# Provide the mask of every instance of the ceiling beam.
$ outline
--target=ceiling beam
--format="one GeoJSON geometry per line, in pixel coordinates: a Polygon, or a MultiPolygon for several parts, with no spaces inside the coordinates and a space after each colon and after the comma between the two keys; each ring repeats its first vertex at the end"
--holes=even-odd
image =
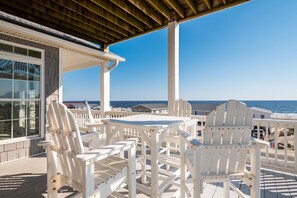
{"type": "Polygon", "coordinates": [[[180,17],[184,18],[184,10],[182,6],[178,1],[179,0],[166,0],[168,3],[176,12],[180,17]]]}
{"type": "MultiPolygon", "coordinates": [[[[131,33],[132,35],[136,34],[136,29],[132,26],[121,19],[119,18],[107,11],[93,3],[89,1],[79,0],[71,0],[77,3],[77,5],[81,6],[98,15],[119,26],[125,29],[131,33]]],[[[79,12],[79,11],[80,10],[76,11],[79,12]]],[[[67,2],[69,1],[64,1],[67,2]]],[[[61,0],[63,1],[65,0],[61,0]]]]}
{"type": "MultiPolygon", "coordinates": [[[[30,14],[36,17],[29,19],[30,20],[39,24],[40,24],[39,20],[42,19],[47,21],[50,23],[44,23],[48,25],[44,25],[47,26],[54,24],[55,30],[57,25],[59,25],[66,28],[64,30],[68,29],[72,29],[77,32],[84,32],[91,37],[93,37],[105,43],[109,43],[110,41],[114,41],[116,40],[112,37],[107,38],[103,37],[106,36],[103,32],[97,31],[93,31],[89,28],[88,28],[83,25],[81,27],[77,26],[77,22],[66,17],[62,18],[58,18],[58,13],[54,11],[51,11],[42,6],[36,7],[37,9],[33,8],[34,4],[27,4],[27,2],[20,0],[16,1],[3,1],[2,3],[7,5],[11,7],[15,7],[16,8],[27,14],[30,14]],[[53,15],[56,14],[56,16],[53,15]]],[[[25,19],[28,17],[24,17],[25,19]]],[[[69,32],[65,32],[63,33],[67,33],[69,32]]]]}
{"type": "Polygon", "coordinates": [[[32,0],[36,2],[31,2],[27,0],[33,8],[38,10],[49,14],[62,20],[64,20],[70,23],[74,22],[74,26],[75,25],[79,27],[85,26],[88,30],[96,29],[95,30],[103,32],[104,34],[100,35],[108,39],[110,37],[106,35],[109,35],[118,39],[122,39],[122,35],[114,31],[92,21],[87,18],[85,18],[80,15],[76,13],[71,12],[71,11],[66,9],[58,4],[52,3],[51,1],[43,0],[32,0]],[[44,8],[45,5],[47,9],[44,8]],[[49,12],[47,11],[50,10],[49,12]]]}
{"type": "Polygon", "coordinates": [[[169,9],[162,1],[158,0],[146,0],[154,9],[165,17],[166,17],[169,21],[171,17],[171,11],[169,9]]]}
{"type": "MultiPolygon", "coordinates": [[[[39,24],[48,24],[48,27],[53,29],[58,30],[65,33],[66,32],[70,35],[92,42],[98,44],[103,48],[104,44],[104,42],[100,39],[95,38],[95,37],[84,34],[79,33],[81,32],[76,32],[75,30],[66,28],[66,27],[59,25],[54,24],[51,22],[42,18],[38,18],[39,24]]],[[[0,1],[0,3],[1,9],[5,9],[6,12],[11,14],[15,16],[18,11],[17,16],[34,22],[37,22],[33,20],[36,19],[36,15],[24,12],[24,11],[18,8],[21,6],[16,7],[12,7],[6,4],[8,2],[6,1],[3,5],[4,1],[0,1]]],[[[54,34],[41,29],[41,30],[30,26],[29,28],[34,30],[43,32],[43,33],[51,35],[56,37],[58,36],[54,34]]]]}
{"type": "Polygon", "coordinates": [[[185,0],[185,1],[193,12],[196,14],[197,12],[197,6],[194,0],[185,0]]]}
{"type": "Polygon", "coordinates": [[[145,24],[151,28],[155,27],[154,26],[154,21],[142,12],[137,9],[134,5],[122,0],[109,0],[123,10],[139,20],[140,21],[145,24]]]}
{"type": "Polygon", "coordinates": [[[226,0],[223,0],[223,4],[226,4],[226,0]]]}
{"type": "Polygon", "coordinates": [[[145,25],[137,19],[131,16],[127,13],[113,4],[108,1],[96,0],[91,0],[92,2],[101,7],[109,12],[125,21],[139,30],[143,32],[145,28],[145,25]]]}
{"type": "Polygon", "coordinates": [[[204,0],[205,3],[208,9],[211,9],[212,5],[211,7],[211,3],[210,0],[204,0]]]}
{"type": "Polygon", "coordinates": [[[145,1],[141,0],[127,0],[140,10],[160,25],[162,25],[163,22],[162,17],[162,16],[149,6],[145,1]]]}
{"type": "Polygon", "coordinates": [[[49,4],[53,9],[58,10],[72,17],[76,16],[81,19],[88,19],[94,22],[118,33],[125,37],[128,37],[129,33],[128,31],[120,26],[115,24],[96,14],[83,7],[79,7],[80,12],[77,12],[78,6],[77,4],[72,1],[56,0],[52,1],[44,0],[36,0],[41,2],[46,5],[48,5],[49,4]],[[58,6],[60,7],[58,9],[57,5],[58,6]]]}

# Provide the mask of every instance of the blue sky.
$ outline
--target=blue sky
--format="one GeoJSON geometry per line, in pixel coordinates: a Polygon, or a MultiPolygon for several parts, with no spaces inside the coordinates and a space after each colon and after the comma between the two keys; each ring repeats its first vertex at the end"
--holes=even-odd
{"type": "MultiPolygon", "coordinates": [[[[190,21],[180,24],[180,97],[189,100],[224,100],[228,99],[253,100],[297,100],[297,1],[289,0],[253,0],[253,1],[190,21]]],[[[111,100],[167,100],[167,28],[162,30],[139,37],[111,46],[110,51],[127,59],[122,63],[111,72],[111,100]]],[[[100,94],[100,70],[98,66],[88,69],[64,73],[63,79],[64,89],[64,100],[99,100],[100,94]]]]}

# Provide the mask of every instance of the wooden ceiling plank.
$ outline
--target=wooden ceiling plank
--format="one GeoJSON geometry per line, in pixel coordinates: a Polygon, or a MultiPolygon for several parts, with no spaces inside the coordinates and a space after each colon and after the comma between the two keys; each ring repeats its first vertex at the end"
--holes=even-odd
{"type": "Polygon", "coordinates": [[[42,0],[43,3],[43,1],[48,2],[52,2],[52,4],[56,4],[70,11],[72,13],[81,16],[81,18],[86,18],[100,25],[104,26],[109,29],[114,31],[122,35],[123,36],[128,37],[129,33],[127,30],[120,26],[115,24],[104,18],[92,12],[85,8],[80,6],[79,8],[80,12],[77,12],[78,6],[75,2],[71,1],[57,0],[52,0],[50,1],[46,0],[42,0]]]}
{"type": "Polygon", "coordinates": [[[162,1],[158,0],[146,0],[153,8],[169,20],[170,20],[171,15],[171,11],[170,10],[162,1]]]}
{"type": "Polygon", "coordinates": [[[160,25],[162,25],[163,21],[162,16],[149,6],[145,1],[141,0],[127,0],[140,10],[160,25]]]}
{"type": "Polygon", "coordinates": [[[211,9],[212,5],[211,7],[211,3],[210,0],[204,0],[205,3],[208,9],[211,9]]]}
{"type": "MultiPolygon", "coordinates": [[[[98,44],[103,48],[103,47],[105,43],[101,40],[91,36],[85,35],[87,34],[82,34],[71,29],[66,28],[63,26],[55,24],[50,21],[46,20],[42,18],[39,18],[38,21],[43,23],[44,25],[45,23],[49,24],[48,27],[53,29],[58,30],[62,32],[67,32],[71,35],[84,40],[98,44]]],[[[24,19],[27,19],[34,22],[34,18],[36,21],[36,16],[32,14],[24,12],[23,10],[19,9],[19,6],[16,7],[8,5],[4,1],[0,1],[0,5],[3,10],[4,8],[6,12],[12,14],[12,15],[16,15],[16,11],[19,18],[20,17],[24,19]],[[5,4],[5,5],[3,4],[4,2],[5,4]]],[[[47,34],[50,34],[48,33],[44,32],[47,34]]]]}
{"type": "Polygon", "coordinates": [[[123,10],[139,20],[140,21],[148,26],[148,27],[153,28],[154,26],[154,21],[142,12],[137,9],[134,5],[122,0],[109,0],[123,10]]]}
{"type": "Polygon", "coordinates": [[[184,19],[181,19],[177,21],[180,23],[187,21],[207,15],[224,9],[233,7],[237,5],[245,3],[251,1],[249,0],[238,0],[231,2],[227,2],[227,4],[226,5],[222,4],[218,5],[219,6],[214,7],[211,9],[205,9],[205,5],[203,4],[198,4],[197,6],[198,12],[197,14],[189,13],[188,13],[184,19]]]}
{"type": "MultiPolygon", "coordinates": [[[[64,20],[68,17],[65,17],[65,19],[61,19],[57,17],[57,15],[59,14],[55,13],[55,17],[49,14],[50,10],[45,11],[45,7],[41,6],[36,7],[38,8],[33,8],[34,5],[29,4],[29,7],[26,0],[26,2],[21,0],[17,1],[5,1],[1,2],[3,3],[14,8],[17,4],[17,8],[26,13],[35,16],[35,18],[31,19],[30,20],[34,22],[39,23],[38,20],[42,19],[51,22],[46,25],[47,26],[51,24],[51,23],[54,24],[59,25],[68,29],[72,29],[77,32],[82,32],[86,33],[91,37],[93,37],[105,43],[109,43],[111,41],[115,41],[115,39],[113,38],[108,39],[102,36],[102,31],[100,34],[99,30],[97,33],[92,32],[91,33],[89,29],[83,29],[87,27],[78,27],[74,24],[75,22],[66,21],[64,20]]],[[[69,32],[65,32],[63,33],[67,33],[69,32]]]]}
{"type": "Polygon", "coordinates": [[[119,39],[123,38],[121,34],[116,32],[111,29],[107,28],[104,26],[86,18],[76,13],[71,11],[60,5],[47,0],[32,0],[36,3],[31,2],[34,6],[33,8],[37,7],[35,5],[35,3],[42,5],[47,7],[47,8],[60,14],[58,15],[64,15],[68,17],[81,23],[82,23],[90,28],[93,28],[104,33],[112,36],[118,39],[119,39]]]}
{"type": "Polygon", "coordinates": [[[126,12],[116,6],[108,1],[96,0],[91,0],[92,2],[101,7],[107,11],[120,18],[125,21],[139,30],[143,32],[145,28],[145,25],[137,19],[131,16],[126,12]]]}
{"type": "MultiPolygon", "coordinates": [[[[90,1],[78,0],[71,0],[74,1],[78,5],[83,7],[92,12],[98,15],[115,24],[123,28],[132,34],[134,34],[136,33],[136,29],[132,26],[121,19],[117,17],[109,12],[100,7],[95,5],[91,2],[90,1]]],[[[63,1],[65,0],[61,0],[59,1],[63,1]]],[[[68,2],[67,0],[66,3],[68,2]]]]}
{"type": "Polygon", "coordinates": [[[73,19],[65,15],[55,11],[51,9],[49,9],[42,4],[40,4],[27,0],[26,2],[19,0],[19,4],[24,3],[25,3],[24,5],[25,7],[28,2],[31,8],[36,10],[49,16],[53,18],[53,22],[55,18],[56,19],[63,21],[83,30],[87,31],[94,34],[106,39],[105,41],[113,41],[116,39],[108,34],[107,34],[100,30],[95,30],[97,29],[92,28],[84,23],[81,22],[73,19]]]}
{"type": "Polygon", "coordinates": [[[167,0],[167,1],[170,5],[176,12],[180,17],[184,18],[184,10],[181,4],[180,4],[178,0],[167,0]]]}
{"type": "Polygon", "coordinates": [[[197,12],[197,6],[194,0],[185,0],[185,1],[193,12],[196,14],[197,12]]]}

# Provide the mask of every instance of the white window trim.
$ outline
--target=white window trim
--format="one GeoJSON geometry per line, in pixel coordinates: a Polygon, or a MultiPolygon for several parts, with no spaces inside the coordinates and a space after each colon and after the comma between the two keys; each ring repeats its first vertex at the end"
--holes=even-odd
{"type": "MultiPolygon", "coordinates": [[[[15,138],[4,140],[0,140],[0,145],[4,144],[17,142],[26,140],[30,139],[43,138],[45,137],[45,90],[45,51],[42,49],[29,46],[3,40],[0,39],[0,42],[6,44],[33,50],[41,52],[41,59],[35,58],[28,56],[20,55],[12,53],[0,51],[0,57],[3,59],[28,63],[37,64],[41,66],[41,70],[40,91],[40,135],[36,135],[23,137],[15,138]]],[[[7,101],[7,99],[0,99],[0,101],[7,101]]],[[[13,101],[13,98],[9,100],[13,101]]]]}

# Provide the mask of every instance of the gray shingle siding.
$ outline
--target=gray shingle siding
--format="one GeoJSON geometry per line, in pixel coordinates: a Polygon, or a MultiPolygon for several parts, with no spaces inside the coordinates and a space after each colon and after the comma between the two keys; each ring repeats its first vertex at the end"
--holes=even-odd
{"type": "MultiPolygon", "coordinates": [[[[45,50],[45,69],[44,71],[45,85],[44,89],[45,93],[45,104],[46,106],[45,111],[47,107],[52,100],[58,100],[59,98],[59,49],[54,47],[49,46],[22,39],[7,35],[3,34],[0,34],[0,39],[20,44],[37,48],[45,50]]],[[[30,156],[43,152],[42,148],[37,146],[37,143],[43,138],[35,138],[37,139],[24,140],[12,143],[6,144],[0,144],[0,163],[12,160],[30,156]]]]}

